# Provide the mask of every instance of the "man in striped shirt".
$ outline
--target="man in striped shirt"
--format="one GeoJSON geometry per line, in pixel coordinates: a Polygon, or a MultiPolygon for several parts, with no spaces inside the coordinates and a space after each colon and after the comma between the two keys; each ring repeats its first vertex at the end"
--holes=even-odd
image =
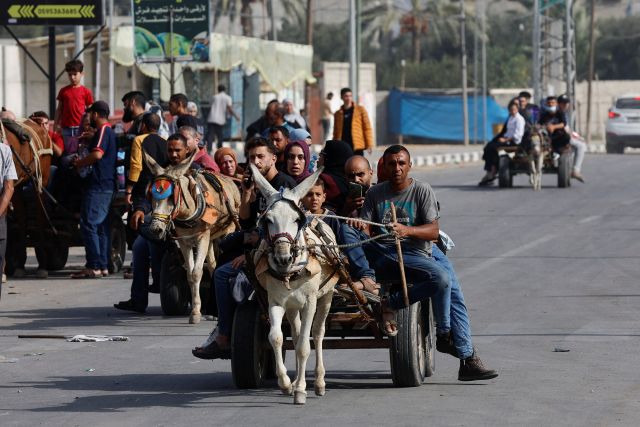
{"type": "Polygon", "coordinates": [[[74,159],[74,166],[78,169],[91,166],[91,169],[85,180],[83,191],[80,226],[85,246],[86,256],[85,270],[72,274],[72,278],[96,278],[108,275],[108,263],[110,250],[109,231],[109,209],[116,186],[116,171],[117,149],[115,135],[108,120],[109,112],[108,104],[103,101],[96,101],[88,110],[91,122],[91,126],[97,130],[89,147],[89,153],[86,157],[74,159]]]}

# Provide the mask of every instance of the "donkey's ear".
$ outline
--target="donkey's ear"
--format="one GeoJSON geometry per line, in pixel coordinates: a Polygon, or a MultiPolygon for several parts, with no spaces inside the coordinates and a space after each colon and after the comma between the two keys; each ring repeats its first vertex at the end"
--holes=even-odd
{"type": "Polygon", "coordinates": [[[317,171],[305,179],[292,190],[293,195],[295,198],[296,202],[305,196],[314,185],[320,176],[323,170],[323,167],[319,167],[317,171]]]}
{"type": "Polygon", "coordinates": [[[142,150],[143,158],[144,162],[151,172],[153,176],[158,176],[164,174],[165,170],[159,165],[157,163],[151,156],[147,154],[147,153],[144,149],[142,150]]]}
{"type": "Polygon", "coordinates": [[[260,172],[253,164],[249,164],[250,169],[252,173],[252,176],[256,185],[258,189],[265,199],[269,199],[274,194],[278,193],[264,177],[260,172]]]}
{"type": "Polygon", "coordinates": [[[177,177],[185,175],[189,169],[198,150],[195,150],[192,154],[176,165],[171,168],[171,175],[177,177]]]}

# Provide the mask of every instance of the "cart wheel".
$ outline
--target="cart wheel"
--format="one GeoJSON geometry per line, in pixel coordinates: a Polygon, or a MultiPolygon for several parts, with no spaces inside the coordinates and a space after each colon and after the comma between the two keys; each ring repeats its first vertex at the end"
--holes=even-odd
{"type": "Polygon", "coordinates": [[[425,377],[431,377],[435,372],[435,363],[436,341],[436,330],[432,304],[430,298],[428,304],[422,304],[423,319],[423,324],[425,327],[424,334],[425,332],[425,377]]]}
{"type": "MultiPolygon", "coordinates": [[[[58,239],[53,239],[44,249],[46,252],[45,256],[46,264],[46,269],[49,271],[56,271],[64,269],[68,259],[69,249],[68,245],[64,242],[58,239]]],[[[35,249],[37,258],[40,258],[38,253],[40,249],[35,249]]]]}
{"type": "Polygon", "coordinates": [[[406,308],[401,309],[396,312],[396,320],[398,324],[398,334],[391,338],[390,354],[391,372],[393,384],[398,387],[415,387],[420,386],[425,377],[426,359],[426,347],[424,318],[421,314],[421,303],[417,302],[406,308]]]}
{"type": "Polygon", "coordinates": [[[500,157],[499,162],[498,179],[500,188],[507,188],[513,186],[513,177],[511,169],[511,160],[509,156],[504,155],[500,157]]]}
{"type": "Polygon", "coordinates": [[[120,217],[114,216],[111,221],[110,236],[111,249],[108,269],[110,274],[116,273],[120,271],[124,265],[126,254],[126,229],[125,225],[120,217]]]}
{"type": "Polygon", "coordinates": [[[565,188],[571,186],[571,173],[573,165],[573,157],[570,152],[566,152],[561,154],[560,158],[558,160],[558,188],[565,188]]]}
{"type": "Polygon", "coordinates": [[[259,388],[263,384],[270,362],[273,353],[267,339],[267,328],[261,318],[259,306],[256,301],[248,301],[237,307],[235,312],[231,340],[231,347],[232,355],[231,359],[232,375],[235,386],[240,389],[259,388]]]}
{"type": "Polygon", "coordinates": [[[189,313],[190,299],[190,291],[187,282],[186,273],[178,261],[176,263],[175,252],[169,248],[163,257],[160,275],[160,300],[163,313],[168,316],[181,316],[189,313]]]}

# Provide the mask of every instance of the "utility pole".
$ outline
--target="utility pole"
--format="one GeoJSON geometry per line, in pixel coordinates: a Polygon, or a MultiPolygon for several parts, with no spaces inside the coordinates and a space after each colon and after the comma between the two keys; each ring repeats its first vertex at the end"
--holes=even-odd
{"type": "Polygon", "coordinates": [[[595,45],[595,34],[594,30],[595,12],[595,0],[590,0],[590,33],[589,56],[588,82],[587,91],[587,102],[586,125],[586,140],[587,144],[591,144],[591,126],[592,86],[592,81],[594,77],[594,67],[595,45]]]}
{"type": "Polygon", "coordinates": [[[276,24],[275,11],[274,4],[274,0],[269,0],[268,7],[269,5],[268,10],[270,17],[271,28],[272,38],[273,42],[278,40],[277,28],[276,24]]]}
{"type": "Polygon", "coordinates": [[[466,18],[464,4],[464,0],[460,0],[461,15],[460,16],[460,26],[461,48],[462,90],[463,123],[464,145],[469,146],[469,131],[468,127],[469,123],[468,111],[467,82],[467,68],[466,45],[466,33],[465,22],[466,18]]]}
{"type": "Polygon", "coordinates": [[[175,75],[175,62],[173,46],[174,30],[173,31],[174,17],[174,13],[173,6],[169,6],[169,50],[170,54],[169,58],[170,68],[170,95],[174,95],[175,75]]]}
{"type": "MultiPolygon", "coordinates": [[[[114,61],[109,54],[109,105],[111,113],[115,110],[115,65],[114,61]]],[[[109,0],[109,34],[112,35],[114,28],[113,24],[114,6],[114,0],[109,0]]],[[[109,48],[110,50],[114,48],[110,42],[109,48]]]]}
{"type": "Polygon", "coordinates": [[[487,9],[486,0],[480,0],[482,9],[481,20],[481,26],[482,38],[481,49],[482,83],[482,101],[483,105],[482,114],[482,133],[483,131],[482,139],[485,144],[487,143],[487,136],[486,138],[487,130],[488,111],[487,100],[488,93],[487,78],[487,71],[486,38],[486,15],[487,9]]]}
{"type": "MultiPolygon", "coordinates": [[[[75,40],[74,47],[74,56],[79,54],[78,53],[83,51],[84,45],[84,30],[83,26],[74,26],[74,36],[75,40]]],[[[84,54],[80,53],[77,59],[84,63],[84,54]]]]}
{"type": "Polygon", "coordinates": [[[479,17],[480,13],[479,2],[475,1],[475,29],[474,34],[473,77],[474,86],[473,101],[474,110],[473,125],[474,132],[473,139],[473,143],[478,144],[478,94],[479,72],[478,54],[479,46],[478,32],[479,26],[479,17]]]}
{"type": "Polygon", "coordinates": [[[353,94],[354,102],[358,102],[357,73],[357,56],[356,25],[356,0],[349,0],[349,84],[353,94]]]}
{"type": "Polygon", "coordinates": [[[306,42],[309,46],[313,44],[313,15],[312,15],[314,4],[314,0],[307,0],[306,21],[306,42]]]}
{"type": "MultiPolygon", "coordinates": [[[[401,66],[401,79],[400,88],[403,93],[405,89],[405,74],[406,60],[402,59],[400,64],[401,66]]],[[[402,145],[403,143],[403,135],[401,132],[398,136],[398,144],[402,145]]]]}
{"type": "Polygon", "coordinates": [[[532,63],[533,69],[532,77],[533,79],[533,97],[534,101],[538,101],[542,98],[541,75],[541,57],[540,52],[541,30],[540,7],[539,0],[534,0],[534,13],[532,37],[533,53],[532,63]]]}
{"type": "MultiPolygon", "coordinates": [[[[94,95],[96,100],[101,99],[101,64],[102,42],[102,33],[98,35],[97,40],[96,46],[95,81],[94,95]]],[[[104,2],[102,2],[102,16],[105,16],[104,2]]]]}

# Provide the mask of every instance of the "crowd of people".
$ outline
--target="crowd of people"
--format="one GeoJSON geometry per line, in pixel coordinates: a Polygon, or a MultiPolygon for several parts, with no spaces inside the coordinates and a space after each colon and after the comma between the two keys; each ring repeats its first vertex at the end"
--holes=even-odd
{"type": "MultiPolygon", "coordinates": [[[[289,100],[269,102],[260,118],[246,127],[247,140],[241,162],[239,153],[222,145],[222,130],[229,116],[237,116],[224,86],[219,86],[205,125],[198,118],[198,108],[183,94],[173,94],[169,101],[170,122],[166,121],[161,109],[139,91],[129,92],[122,97],[124,115],[122,120],[130,126],[120,138],[109,123],[110,110],[106,102],[93,99],[90,90],[81,85],[83,66],[78,60],[68,63],[66,69],[71,84],[60,90],[52,138],[57,141],[58,181],[71,173],[82,177],[81,227],[86,253],[86,267],[70,276],[81,280],[108,276],[109,236],[109,207],[117,188],[117,167],[123,164],[128,168],[124,190],[129,205],[128,224],[134,234],[130,297],[113,305],[116,309],[144,313],[147,309],[149,292],[158,292],[161,261],[170,243],[148,232],[151,209],[147,189],[153,177],[144,159],[146,155],[161,166],[176,165],[191,157],[191,167],[227,177],[235,182],[242,194],[238,215],[241,228],[219,242],[219,259],[212,280],[219,320],[207,341],[193,350],[194,356],[208,359],[230,357],[230,338],[235,308],[238,302],[232,288],[246,266],[245,250],[257,246],[261,240],[256,218],[266,209],[266,200],[257,190],[248,164],[253,164],[273,188],[293,188],[321,166],[324,172],[301,202],[307,212],[318,215],[330,226],[340,243],[352,244],[345,252],[356,287],[369,294],[379,295],[378,281],[386,277],[397,277],[398,261],[391,238],[368,241],[368,237],[386,230],[368,226],[359,219],[386,224],[402,241],[406,274],[412,285],[408,291],[411,303],[432,297],[436,316],[438,350],[460,359],[459,380],[467,381],[494,378],[498,373],[484,367],[472,344],[469,319],[461,288],[451,262],[446,255],[448,237],[439,230],[439,206],[432,188],[410,176],[411,156],[406,147],[397,145],[389,147],[379,161],[376,186],[372,167],[363,154],[374,146],[372,128],[366,110],[354,102],[352,91],[347,88],[341,90],[342,107],[333,114],[333,138],[325,141],[318,157],[311,154],[312,137],[306,121],[289,100]],[[391,221],[390,208],[392,202],[398,210],[398,221],[391,221]],[[119,149],[127,154],[122,161],[118,157],[119,149]]],[[[393,294],[383,301],[381,331],[390,337],[398,334],[393,312],[403,306],[401,295],[393,294]]],[[[42,112],[31,116],[47,127],[49,118],[42,112]]],[[[328,132],[331,117],[325,108],[323,112],[324,131],[328,132]]],[[[0,201],[0,213],[7,209],[4,196],[0,201]]],[[[12,172],[3,170],[3,177],[10,180],[12,172]]]]}

